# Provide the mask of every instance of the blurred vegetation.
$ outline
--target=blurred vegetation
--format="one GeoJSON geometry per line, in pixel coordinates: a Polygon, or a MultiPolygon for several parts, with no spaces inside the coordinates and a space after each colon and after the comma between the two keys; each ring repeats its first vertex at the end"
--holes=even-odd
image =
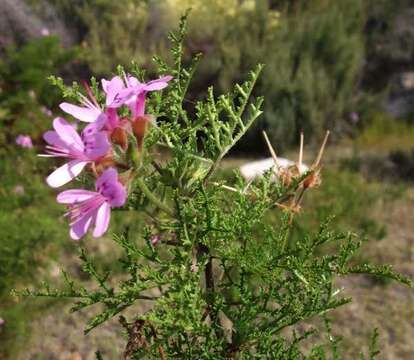
{"type": "MultiPolygon", "coordinates": [[[[258,62],[267,64],[256,92],[265,95],[265,115],[239,148],[244,152],[261,151],[261,143],[255,141],[259,130],[265,128],[273,141],[278,143],[278,148],[285,148],[297,142],[298,134],[303,129],[308,139],[318,138],[327,126],[338,134],[349,132],[348,114],[361,108],[370,97],[359,91],[364,68],[366,48],[371,48],[366,39],[377,39],[378,30],[376,26],[367,27],[367,23],[384,15],[384,21],[390,21],[391,15],[380,10],[389,8],[386,3],[372,7],[371,0],[316,0],[310,1],[230,0],[178,0],[152,1],[122,0],[115,2],[108,0],[49,0],[59,11],[70,26],[77,29],[80,43],[83,50],[81,58],[87,63],[92,73],[101,76],[109,76],[117,64],[128,65],[131,60],[153,73],[152,55],[156,53],[168,59],[167,35],[177,22],[180,15],[191,7],[191,12],[187,44],[188,57],[199,52],[204,54],[188,103],[190,107],[194,99],[204,96],[200,91],[207,85],[214,85],[218,92],[225,90],[258,62]]],[[[43,1],[31,0],[32,5],[43,1]]]]}
{"type": "Polygon", "coordinates": [[[17,303],[10,296],[10,291],[14,288],[39,283],[38,277],[40,270],[48,266],[50,259],[56,257],[59,249],[67,238],[66,232],[62,232],[62,224],[64,220],[60,216],[61,210],[57,204],[50,200],[52,192],[44,184],[44,172],[41,161],[37,157],[34,149],[22,149],[11,146],[1,146],[0,153],[0,181],[2,185],[0,189],[0,239],[1,243],[0,260],[0,315],[5,321],[4,329],[1,333],[0,340],[0,358],[4,358],[16,346],[22,346],[29,334],[28,327],[33,316],[39,311],[38,304],[17,303]]]}
{"type": "Polygon", "coordinates": [[[394,188],[397,188],[396,184],[414,180],[414,124],[404,121],[396,119],[381,111],[375,110],[368,113],[363,121],[363,125],[354,139],[347,139],[342,142],[344,146],[352,148],[351,153],[341,159],[341,163],[343,167],[355,172],[359,172],[363,176],[368,179],[392,184],[394,188]]]}
{"type": "Polygon", "coordinates": [[[76,57],[76,49],[66,50],[59,45],[59,39],[52,36],[47,36],[28,43],[20,48],[9,47],[0,59],[0,127],[6,130],[0,133],[0,145],[6,142],[13,143],[17,134],[28,134],[37,139],[50,125],[50,113],[48,116],[48,110],[55,107],[60,95],[58,91],[50,84],[47,78],[52,74],[61,73],[65,70],[65,66],[76,57]]]}
{"type": "Polygon", "coordinates": [[[5,320],[0,339],[0,358],[12,358],[30,336],[29,327],[33,317],[40,314],[41,303],[31,304],[24,302],[17,302],[9,296],[12,288],[38,283],[39,272],[48,267],[51,258],[55,257],[59,249],[67,238],[61,227],[62,218],[59,219],[61,212],[58,206],[49,200],[53,194],[45,185],[44,179],[46,175],[44,161],[36,156],[37,148],[27,149],[19,148],[15,143],[15,139],[18,134],[30,135],[34,139],[35,147],[44,131],[50,127],[51,114],[49,109],[55,108],[59,95],[48,82],[47,77],[53,73],[62,73],[66,65],[76,57],[76,51],[62,49],[58,38],[51,36],[32,41],[21,47],[11,47],[5,50],[0,59],[0,126],[2,130],[0,134],[0,229],[0,317],[5,320]]]}
{"type": "Polygon", "coordinates": [[[372,210],[374,208],[378,210],[387,206],[387,203],[400,197],[402,190],[376,182],[370,182],[358,173],[344,169],[331,169],[323,170],[323,181],[321,187],[316,191],[309,194],[304,201],[304,211],[295,223],[297,232],[296,236],[300,238],[311,229],[316,229],[319,224],[328,218],[333,216],[332,225],[340,231],[352,231],[370,240],[382,240],[386,234],[386,228],[384,224],[378,223],[372,210]]]}
{"type": "Polygon", "coordinates": [[[267,65],[256,92],[265,95],[265,114],[236,150],[243,153],[263,152],[262,142],[256,141],[260,130],[265,129],[280,151],[296,143],[300,130],[304,131],[307,139],[318,139],[327,127],[338,136],[356,132],[355,124],[350,119],[352,113],[363,113],[378,104],[388,88],[389,78],[385,75],[395,63],[391,54],[401,53],[407,40],[403,40],[398,32],[393,32],[395,20],[410,4],[407,0],[388,1],[358,0],[213,0],[208,2],[201,0],[118,0],[26,0],[39,15],[45,6],[52,5],[71,30],[75,30],[82,51],[78,53],[78,59],[89,67],[90,73],[102,77],[111,76],[117,64],[128,65],[133,61],[154,75],[153,53],[168,59],[168,33],[187,9],[191,9],[186,49],[188,59],[199,51],[205,55],[191,90],[187,105],[191,108],[195,99],[205,96],[201,91],[206,85],[214,85],[218,92],[226,90],[259,61],[267,65]]]}
{"type": "Polygon", "coordinates": [[[403,121],[399,121],[383,112],[374,111],[366,118],[365,125],[361,130],[356,139],[357,146],[361,149],[369,149],[384,152],[388,152],[391,150],[401,150],[414,148],[414,125],[403,121]]]}
{"type": "Polygon", "coordinates": [[[55,243],[64,237],[60,230],[63,219],[59,220],[59,206],[49,201],[51,192],[44,184],[44,171],[39,167],[42,160],[38,160],[34,149],[23,149],[1,148],[0,153],[0,176],[2,185],[0,191],[0,236],[2,248],[0,260],[0,296],[7,294],[16,282],[22,281],[35,276],[34,270],[43,260],[35,254],[37,250],[41,249],[43,253],[50,243],[55,243]]]}
{"type": "MultiPolygon", "coordinates": [[[[292,12],[281,17],[282,21],[270,48],[270,53],[262,58],[271,60],[267,63],[263,84],[262,93],[266,95],[265,114],[261,124],[267,131],[278,148],[284,147],[297,141],[299,133],[302,129],[308,139],[319,139],[325,128],[329,128],[336,134],[343,133],[348,124],[344,117],[349,113],[357,110],[359,101],[358,84],[364,57],[364,40],[362,29],[364,22],[364,12],[360,1],[349,0],[340,2],[333,1],[301,2],[292,12]]],[[[255,134],[251,133],[250,143],[254,143],[255,134]]]]}
{"type": "Polygon", "coordinates": [[[368,15],[365,26],[366,42],[366,53],[367,63],[364,68],[363,85],[373,91],[381,91],[385,88],[389,88],[390,75],[393,75],[398,70],[411,68],[413,59],[414,41],[414,32],[410,25],[413,21],[410,17],[410,8],[412,5],[412,0],[364,0],[368,11],[368,15]]]}

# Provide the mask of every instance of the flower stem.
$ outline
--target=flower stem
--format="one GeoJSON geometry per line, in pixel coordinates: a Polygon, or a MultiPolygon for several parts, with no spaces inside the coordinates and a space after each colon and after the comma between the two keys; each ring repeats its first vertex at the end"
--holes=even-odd
{"type": "Polygon", "coordinates": [[[144,181],[140,178],[136,178],[136,183],[140,189],[150,201],[156,205],[159,208],[172,217],[174,217],[174,213],[172,209],[171,209],[164,203],[157,198],[146,185],[144,181]]]}

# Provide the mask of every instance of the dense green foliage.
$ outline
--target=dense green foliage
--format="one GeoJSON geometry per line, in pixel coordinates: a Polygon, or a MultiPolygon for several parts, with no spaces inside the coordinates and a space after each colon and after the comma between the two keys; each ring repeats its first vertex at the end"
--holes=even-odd
{"type": "Polygon", "coordinates": [[[193,82],[186,99],[190,102],[202,97],[205,85],[214,85],[218,92],[223,92],[236,82],[240,82],[244,74],[260,62],[267,64],[256,88],[257,93],[266,94],[265,114],[245,139],[241,141],[240,149],[245,152],[261,150],[261,144],[256,141],[259,130],[265,128],[273,141],[278,141],[279,150],[295,143],[301,130],[305,131],[307,139],[318,139],[327,127],[340,134],[348,127],[347,114],[357,110],[364,97],[358,93],[358,86],[364,64],[365,48],[365,38],[364,29],[370,7],[360,0],[343,0],[290,1],[246,0],[207,1],[197,0],[176,1],[170,0],[165,2],[124,0],[115,2],[107,0],[76,2],[65,0],[52,1],[70,22],[69,27],[77,26],[84,51],[82,57],[88,63],[93,74],[108,75],[117,64],[126,65],[133,59],[142,67],[155,72],[151,57],[154,52],[168,60],[167,33],[174,25],[181,14],[188,8],[193,8],[189,24],[189,35],[186,41],[186,59],[199,52],[206,55],[199,68],[199,77],[193,82]]]}
{"type": "Polygon", "coordinates": [[[57,219],[58,207],[50,203],[51,193],[44,185],[44,178],[46,174],[45,162],[36,156],[36,146],[42,134],[49,125],[51,116],[47,109],[55,107],[60,92],[53,87],[47,79],[50,74],[62,71],[65,65],[75,57],[75,51],[62,49],[56,37],[45,37],[18,48],[10,47],[2,55],[0,61],[0,155],[0,298],[1,318],[7,322],[1,333],[0,358],[7,358],[27,340],[29,322],[39,309],[35,306],[23,302],[18,303],[10,297],[11,289],[29,283],[36,284],[40,270],[48,266],[66,237],[61,230],[61,225],[57,219]],[[16,135],[27,134],[33,138],[35,145],[33,149],[19,148],[15,143],[16,135]]]}
{"type": "Polygon", "coordinates": [[[15,136],[22,133],[37,138],[47,127],[51,114],[47,116],[47,110],[56,106],[59,93],[50,83],[47,79],[51,73],[59,73],[64,70],[64,66],[76,56],[75,50],[65,50],[59,44],[59,40],[55,37],[45,37],[29,43],[20,48],[8,48],[0,60],[0,127],[7,130],[0,133],[0,144],[14,142],[15,136]]]}
{"type": "Polygon", "coordinates": [[[2,186],[0,193],[1,206],[0,217],[0,235],[2,246],[0,262],[0,295],[7,294],[16,282],[34,276],[33,268],[37,267],[43,256],[34,256],[39,249],[45,249],[49,243],[55,243],[62,238],[60,227],[52,217],[56,215],[58,207],[48,204],[49,191],[44,185],[43,172],[33,150],[2,148],[0,155],[0,175],[2,186]],[[36,216],[38,212],[43,213],[45,216],[36,216]]]}
{"type": "MultiPolygon", "coordinates": [[[[347,126],[346,118],[349,113],[357,110],[361,100],[357,87],[364,59],[364,40],[363,29],[365,17],[362,1],[338,1],[304,2],[293,11],[281,17],[280,25],[269,42],[264,44],[260,59],[266,59],[266,67],[260,92],[266,94],[265,111],[262,126],[267,128],[272,140],[278,143],[279,148],[295,142],[300,131],[303,130],[307,138],[320,138],[326,127],[337,133],[342,133],[347,126]]],[[[250,142],[254,141],[255,134],[251,133],[250,142]]]]}
{"type": "Polygon", "coordinates": [[[61,230],[61,225],[58,219],[59,213],[59,207],[50,202],[51,193],[44,185],[44,169],[42,162],[36,157],[34,149],[20,149],[9,146],[2,146],[0,153],[0,249],[0,302],[1,316],[6,322],[6,327],[1,334],[0,357],[5,358],[17,347],[21,346],[27,339],[31,316],[36,314],[32,311],[38,306],[22,302],[18,303],[10,297],[11,289],[30,283],[34,284],[38,283],[39,270],[49,266],[50,260],[58,254],[58,248],[64,244],[65,235],[61,230]]]}

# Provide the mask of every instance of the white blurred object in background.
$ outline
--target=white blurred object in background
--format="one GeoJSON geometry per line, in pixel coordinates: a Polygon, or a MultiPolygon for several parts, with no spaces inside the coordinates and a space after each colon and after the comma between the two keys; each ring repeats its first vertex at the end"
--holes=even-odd
{"type": "MultiPolygon", "coordinates": [[[[273,158],[266,158],[266,159],[250,162],[243,165],[240,168],[241,175],[248,181],[250,181],[259,176],[261,176],[268,170],[272,168],[275,164],[273,158]]],[[[277,157],[279,168],[286,169],[295,165],[295,162],[285,158],[277,157]]],[[[310,168],[303,164],[300,167],[300,174],[305,172],[310,168]]],[[[277,176],[278,167],[275,167],[275,172],[277,176]]]]}

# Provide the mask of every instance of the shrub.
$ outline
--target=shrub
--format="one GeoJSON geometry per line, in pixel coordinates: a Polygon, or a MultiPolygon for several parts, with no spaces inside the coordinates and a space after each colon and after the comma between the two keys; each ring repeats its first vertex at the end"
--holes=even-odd
{"type": "Polygon", "coordinates": [[[73,60],[76,54],[76,50],[65,50],[60,46],[57,38],[51,36],[32,41],[19,48],[9,47],[0,61],[0,124],[4,130],[0,136],[0,144],[14,142],[15,137],[19,134],[29,134],[35,138],[43,132],[48,123],[50,115],[46,114],[48,109],[53,108],[56,104],[58,92],[50,83],[47,78],[52,73],[60,73],[66,64],[73,60]]]}
{"type": "MultiPolygon", "coordinates": [[[[351,261],[360,244],[353,234],[333,232],[325,221],[316,233],[305,233],[298,241],[288,242],[293,219],[299,210],[304,195],[320,184],[320,162],[324,146],[309,171],[302,173],[294,167],[283,172],[275,183],[271,171],[258,181],[247,184],[240,178],[233,188],[214,178],[222,159],[247,131],[262,112],[263,99],[251,95],[263,67],[259,65],[250,73],[248,79],[230,92],[215,98],[210,87],[204,99],[197,102],[194,117],[186,110],[183,103],[197,60],[188,68],[183,66],[182,51],[185,22],[183,18],[179,32],[171,34],[173,66],[156,57],[160,73],[173,75],[139,85],[119,67],[119,73],[126,79],[116,78],[103,85],[106,96],[105,107],[97,112],[93,104],[84,103],[97,119],[81,136],[89,142],[104,134],[112,143],[112,158],[91,159],[91,170],[82,177],[84,186],[89,186],[95,176],[99,177],[94,194],[80,189],[59,194],[58,201],[70,204],[71,236],[77,239],[85,234],[89,225],[95,225],[94,236],[98,238],[107,227],[109,214],[103,216],[102,209],[121,207],[145,219],[146,224],[139,233],[126,230],[113,238],[125,252],[121,260],[126,276],[111,282],[109,273],[101,274],[81,244],[81,257],[84,272],[97,282],[95,288],[88,289],[64,274],[67,287],[63,289],[26,290],[19,294],[76,299],[73,311],[99,304],[103,309],[88,323],[88,332],[128,308],[137,301],[151,301],[150,310],[129,319],[119,316],[127,336],[125,358],[253,359],[325,358],[331,351],[338,357],[340,339],[332,334],[327,314],[351,301],[334,284],[335,277],[358,273],[366,273],[398,280],[410,286],[412,282],[386,266],[354,265],[351,261]],[[300,347],[303,341],[310,338],[315,330],[297,332],[291,328],[313,317],[325,319],[327,337],[306,352],[300,347]],[[317,251],[328,243],[339,243],[339,249],[323,256],[317,251]],[[278,213],[281,226],[268,225],[265,217],[272,212],[278,213]],[[169,156],[161,161],[156,147],[168,148],[169,156]],[[126,124],[119,122],[115,131],[112,127],[117,113],[126,124]],[[149,126],[150,115],[159,117],[156,126],[149,126]],[[163,92],[145,92],[164,88],[169,87],[163,92]],[[146,95],[146,113],[141,109],[146,95]],[[114,112],[114,108],[123,104],[128,105],[114,112]],[[103,169],[109,160],[111,168],[103,169]]],[[[103,101],[104,97],[94,80],[89,95],[92,101],[103,101]]],[[[83,99],[76,89],[64,88],[64,94],[78,100],[83,99]]],[[[66,105],[69,113],[83,118],[85,109],[79,112],[66,105]]],[[[135,67],[130,71],[142,81],[142,72],[135,67]]],[[[373,340],[370,355],[373,359],[378,352],[373,340]]],[[[62,146],[51,134],[49,140],[62,146]]],[[[55,123],[57,136],[60,131],[55,123]]]]}
{"type": "MultiPolygon", "coordinates": [[[[325,128],[329,128],[335,133],[342,134],[347,127],[347,123],[344,119],[345,115],[358,107],[357,85],[364,58],[364,39],[363,30],[365,15],[363,4],[359,1],[348,0],[344,1],[298,2],[293,12],[282,15],[279,27],[265,48],[266,52],[260,55],[267,61],[260,91],[266,95],[265,110],[262,127],[267,128],[273,142],[278,141],[278,149],[294,142],[297,138],[302,129],[308,139],[320,138],[325,128]]],[[[250,142],[254,141],[255,134],[251,133],[250,142]]]]}
{"type": "Polygon", "coordinates": [[[375,111],[367,114],[364,122],[365,124],[360,133],[357,137],[356,142],[357,146],[362,150],[373,149],[377,152],[387,153],[391,150],[404,150],[412,148],[413,144],[412,140],[414,135],[414,127],[412,124],[405,122],[379,111],[375,111]]]}
{"type": "Polygon", "coordinates": [[[17,302],[10,297],[10,292],[12,288],[27,286],[27,284],[39,284],[39,276],[49,264],[50,259],[57,256],[66,236],[61,232],[61,225],[58,219],[58,207],[50,203],[51,195],[50,191],[44,186],[43,165],[35,155],[35,150],[20,149],[13,145],[9,146],[3,144],[0,150],[0,180],[1,184],[0,195],[0,305],[1,311],[0,315],[5,321],[5,326],[1,329],[0,344],[0,358],[7,358],[12,355],[15,351],[20,350],[30,334],[27,329],[33,316],[39,311],[39,305],[25,302],[17,302]]]}

